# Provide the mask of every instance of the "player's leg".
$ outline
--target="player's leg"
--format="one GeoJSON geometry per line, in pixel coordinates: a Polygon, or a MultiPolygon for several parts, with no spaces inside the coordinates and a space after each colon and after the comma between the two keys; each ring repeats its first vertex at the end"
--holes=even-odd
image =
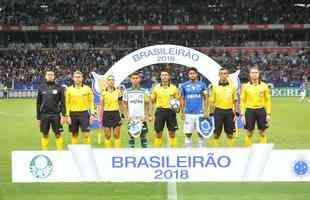
{"type": "Polygon", "coordinates": [[[71,115],[70,113],[71,123],[69,127],[69,130],[72,134],[71,143],[73,144],[77,144],[79,143],[78,139],[79,127],[80,126],[79,122],[79,120],[80,122],[79,117],[77,113],[72,113],[71,115]]]}
{"type": "Polygon", "coordinates": [[[245,142],[245,146],[248,147],[252,145],[252,140],[253,132],[255,128],[256,116],[256,111],[252,109],[247,109],[245,113],[245,122],[246,122],[245,126],[246,132],[244,142],[245,142]]]}
{"type": "Polygon", "coordinates": [[[143,125],[140,136],[141,143],[141,147],[143,148],[147,148],[148,144],[147,138],[148,128],[147,122],[143,122],[143,125]]]}
{"type": "Polygon", "coordinates": [[[61,133],[63,130],[63,128],[60,122],[60,116],[58,115],[53,115],[55,116],[50,116],[50,119],[53,131],[55,135],[56,139],[56,149],[59,150],[63,150],[64,148],[64,144],[63,139],[61,135],[61,133]]]}
{"type": "Polygon", "coordinates": [[[111,148],[112,146],[111,134],[112,134],[111,117],[110,112],[106,111],[104,111],[103,114],[104,118],[103,116],[102,122],[103,132],[105,139],[104,144],[106,148],[111,148]]]}
{"type": "Polygon", "coordinates": [[[89,112],[83,112],[82,114],[81,112],[80,122],[81,130],[83,138],[83,143],[86,144],[91,144],[90,129],[90,116],[89,112]]]}
{"type": "Polygon", "coordinates": [[[185,115],[183,130],[184,134],[185,132],[185,142],[184,146],[187,147],[192,147],[192,134],[195,130],[195,124],[194,124],[195,122],[192,115],[186,114],[185,115]]]}
{"type": "Polygon", "coordinates": [[[219,141],[222,131],[224,123],[224,121],[223,114],[221,110],[216,109],[214,113],[214,122],[215,126],[213,138],[212,142],[212,146],[215,147],[219,147],[220,143],[220,141],[219,141]]]}
{"type": "Polygon", "coordinates": [[[157,147],[161,147],[162,143],[162,135],[165,123],[165,114],[163,110],[157,109],[155,113],[154,125],[155,133],[156,131],[156,136],[154,142],[154,146],[157,147]]]}
{"type": "Polygon", "coordinates": [[[176,116],[176,112],[171,110],[170,109],[167,113],[166,122],[169,135],[169,143],[170,147],[175,148],[177,146],[177,142],[176,138],[175,133],[178,128],[178,126],[176,116]]]}
{"type": "MultiPolygon", "coordinates": [[[[198,147],[200,148],[204,147],[205,142],[205,138],[198,132],[197,131],[198,135],[198,147]]],[[[205,116],[203,115],[196,115],[194,123],[194,130],[197,130],[197,128],[199,125],[199,118],[205,116]]]]}
{"type": "Polygon", "coordinates": [[[235,141],[234,134],[235,128],[234,115],[232,110],[229,110],[229,112],[228,110],[226,114],[225,112],[224,121],[224,130],[226,134],[228,139],[227,143],[229,147],[233,147],[235,145],[235,141]]]}
{"type": "Polygon", "coordinates": [[[114,140],[114,147],[116,148],[120,148],[121,146],[120,130],[121,128],[121,118],[119,113],[118,111],[116,112],[112,112],[111,115],[111,124],[113,128],[114,140]]]}
{"type": "Polygon", "coordinates": [[[268,122],[267,122],[265,109],[261,109],[257,111],[257,126],[259,130],[260,136],[260,143],[262,144],[266,144],[267,142],[267,134],[268,122]]]}
{"type": "Polygon", "coordinates": [[[46,114],[42,114],[40,120],[40,132],[42,133],[41,140],[41,150],[48,150],[49,139],[49,135],[50,123],[48,117],[48,115],[46,114]]]}

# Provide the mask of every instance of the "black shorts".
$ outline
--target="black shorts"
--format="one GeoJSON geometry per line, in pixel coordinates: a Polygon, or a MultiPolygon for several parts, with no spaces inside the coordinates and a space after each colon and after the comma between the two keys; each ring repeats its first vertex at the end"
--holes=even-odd
{"type": "Polygon", "coordinates": [[[220,136],[223,128],[224,126],[224,130],[227,135],[233,135],[233,134],[235,131],[235,125],[234,118],[234,114],[232,109],[225,109],[215,108],[214,115],[214,119],[215,127],[214,132],[215,136],[220,136]]]}
{"type": "Polygon", "coordinates": [[[259,130],[264,130],[268,128],[268,125],[266,117],[266,112],[264,108],[252,109],[247,108],[245,112],[245,121],[246,119],[245,129],[251,131],[255,129],[255,123],[257,123],[257,126],[259,130]]]}
{"type": "Polygon", "coordinates": [[[155,113],[154,127],[156,132],[157,133],[162,132],[164,128],[165,124],[166,124],[168,130],[171,131],[175,132],[178,128],[178,126],[176,116],[176,112],[173,110],[172,109],[158,108],[155,113]]]}
{"type": "Polygon", "coordinates": [[[103,113],[102,126],[108,128],[114,128],[121,125],[121,118],[119,112],[120,111],[104,111],[103,113]]]}
{"type": "Polygon", "coordinates": [[[52,129],[55,134],[59,134],[63,131],[63,127],[60,122],[60,115],[58,114],[41,114],[40,119],[40,130],[42,134],[47,135],[48,135],[50,128],[51,126],[52,128],[52,129]]]}
{"type": "Polygon", "coordinates": [[[89,119],[90,121],[90,115],[88,111],[83,111],[79,112],[70,112],[71,124],[70,126],[69,124],[69,131],[72,133],[77,133],[79,132],[79,128],[81,128],[81,131],[84,132],[89,132],[90,130],[90,124],[89,119]]]}

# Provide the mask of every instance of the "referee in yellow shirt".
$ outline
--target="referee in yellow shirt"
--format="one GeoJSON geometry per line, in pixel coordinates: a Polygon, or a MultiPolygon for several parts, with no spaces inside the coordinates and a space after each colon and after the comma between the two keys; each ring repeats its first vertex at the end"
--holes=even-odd
{"type": "Polygon", "coordinates": [[[79,127],[83,135],[83,144],[91,144],[90,134],[89,136],[90,128],[90,123],[95,119],[94,114],[94,110],[93,93],[90,87],[83,85],[83,74],[79,71],[75,71],[73,75],[73,79],[74,83],[72,86],[68,87],[65,93],[65,97],[67,112],[67,122],[69,125],[70,132],[72,133],[72,144],[78,144],[78,139],[79,127]]]}
{"type": "Polygon", "coordinates": [[[219,139],[222,132],[223,126],[228,138],[228,146],[232,147],[234,144],[235,120],[236,112],[235,113],[237,102],[237,90],[235,86],[231,83],[230,83],[228,79],[229,75],[228,70],[224,68],[220,68],[219,75],[220,79],[218,83],[213,85],[212,86],[210,100],[210,110],[213,111],[215,127],[214,131],[213,146],[218,148],[219,144],[219,139]]]}
{"type": "Polygon", "coordinates": [[[157,147],[161,147],[162,143],[162,135],[165,124],[169,132],[169,141],[171,147],[176,147],[176,141],[175,132],[178,128],[176,116],[176,111],[171,108],[170,103],[170,99],[175,99],[179,100],[180,96],[178,90],[176,86],[170,83],[170,75],[168,71],[163,70],[160,74],[160,84],[156,85],[151,93],[149,111],[149,120],[153,119],[152,118],[153,112],[153,104],[156,104],[156,109],[155,113],[154,126],[156,132],[156,136],[154,146],[157,147]]]}
{"type": "Polygon", "coordinates": [[[250,146],[252,143],[252,138],[253,132],[255,128],[255,122],[259,130],[260,136],[260,143],[267,143],[267,135],[266,130],[268,127],[268,121],[270,121],[271,115],[271,100],[270,93],[268,85],[260,80],[258,67],[254,67],[250,69],[249,74],[250,81],[248,83],[244,84],[241,90],[241,109],[242,119],[245,124],[246,133],[245,140],[245,146],[250,146]]]}
{"type": "Polygon", "coordinates": [[[121,145],[120,135],[121,119],[119,111],[121,107],[122,95],[121,91],[114,86],[115,82],[114,83],[114,78],[111,74],[107,79],[107,86],[101,93],[101,99],[99,111],[101,115],[100,117],[100,121],[102,122],[103,129],[105,136],[105,146],[108,148],[112,147],[112,142],[111,137],[113,131],[114,137],[114,147],[119,148],[121,145]]]}

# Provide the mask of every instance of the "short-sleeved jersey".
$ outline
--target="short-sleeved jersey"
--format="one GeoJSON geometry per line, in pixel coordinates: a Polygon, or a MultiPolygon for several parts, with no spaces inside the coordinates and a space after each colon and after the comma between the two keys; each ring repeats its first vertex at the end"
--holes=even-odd
{"type": "Polygon", "coordinates": [[[242,113],[244,113],[246,108],[256,109],[257,108],[265,108],[268,115],[269,114],[271,113],[271,101],[270,92],[269,88],[267,84],[261,81],[257,84],[254,84],[249,82],[243,85],[241,91],[241,109],[242,113]]]}
{"type": "Polygon", "coordinates": [[[67,115],[69,115],[70,112],[76,112],[85,111],[89,111],[87,110],[93,111],[94,107],[94,96],[92,91],[91,88],[85,85],[84,85],[80,87],[76,86],[71,86],[66,89],[65,94],[65,98],[67,115]]]}
{"type": "Polygon", "coordinates": [[[175,85],[171,84],[169,86],[165,87],[161,86],[161,84],[159,84],[154,87],[152,92],[151,95],[151,99],[155,99],[156,104],[157,108],[170,108],[169,100],[174,98],[179,99],[179,93],[177,88],[175,85]]]}
{"type": "Polygon", "coordinates": [[[122,95],[121,91],[117,89],[110,91],[106,89],[101,91],[101,98],[103,101],[103,110],[106,111],[118,111],[119,109],[119,100],[121,99],[122,95]]]}
{"type": "Polygon", "coordinates": [[[204,98],[207,94],[208,96],[207,88],[205,83],[201,81],[194,81],[196,82],[190,81],[186,81],[188,82],[183,83],[181,87],[181,95],[183,98],[185,102],[185,114],[202,114],[204,109],[204,98]]]}
{"type": "Polygon", "coordinates": [[[123,97],[123,101],[124,101],[127,103],[128,107],[128,116],[131,118],[144,118],[145,116],[145,103],[147,103],[149,99],[149,95],[147,90],[143,88],[136,88],[130,87],[124,91],[123,97]]]}
{"type": "Polygon", "coordinates": [[[215,107],[222,109],[232,109],[234,108],[234,104],[237,100],[237,90],[235,86],[231,83],[230,83],[226,85],[222,85],[216,84],[212,85],[210,101],[214,104],[215,107]]]}

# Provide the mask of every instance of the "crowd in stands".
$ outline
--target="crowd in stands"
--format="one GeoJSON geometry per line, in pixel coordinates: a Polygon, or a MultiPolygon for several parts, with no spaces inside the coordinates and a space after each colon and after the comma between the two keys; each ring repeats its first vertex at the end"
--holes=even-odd
{"type": "Polygon", "coordinates": [[[0,5],[0,25],[29,25],[52,24],[70,25],[75,24],[84,24],[107,25],[113,24],[134,25],[157,24],[255,24],[286,24],[290,23],[303,24],[310,23],[310,6],[309,1],[285,0],[257,0],[253,1],[231,0],[208,0],[210,1],[200,0],[191,1],[185,0],[83,0],[72,0],[68,1],[64,0],[59,1],[29,0],[20,0],[4,1],[0,5]]]}
{"type": "MultiPolygon", "coordinates": [[[[71,79],[71,73],[76,70],[82,71],[85,75],[85,83],[90,84],[91,80],[90,72],[94,71],[100,74],[104,74],[109,68],[114,63],[124,56],[133,51],[132,49],[122,50],[84,49],[85,50],[69,49],[46,49],[38,50],[16,49],[6,50],[0,51],[0,82],[15,88],[35,88],[41,83],[44,78],[44,71],[48,68],[55,70],[58,81],[63,84],[69,84],[71,79]]],[[[222,66],[228,67],[232,73],[239,68],[241,70],[240,79],[246,81],[248,68],[255,65],[259,66],[262,72],[262,79],[277,86],[298,86],[304,77],[310,77],[310,50],[301,50],[298,52],[289,54],[279,53],[246,53],[242,52],[232,53],[216,50],[205,53],[218,62],[222,66]]],[[[145,84],[151,85],[150,81],[155,82],[161,68],[167,66],[161,65],[159,66],[150,66],[140,70],[145,84]]],[[[170,64],[174,83],[180,83],[186,80],[186,67],[170,64]]]]}

